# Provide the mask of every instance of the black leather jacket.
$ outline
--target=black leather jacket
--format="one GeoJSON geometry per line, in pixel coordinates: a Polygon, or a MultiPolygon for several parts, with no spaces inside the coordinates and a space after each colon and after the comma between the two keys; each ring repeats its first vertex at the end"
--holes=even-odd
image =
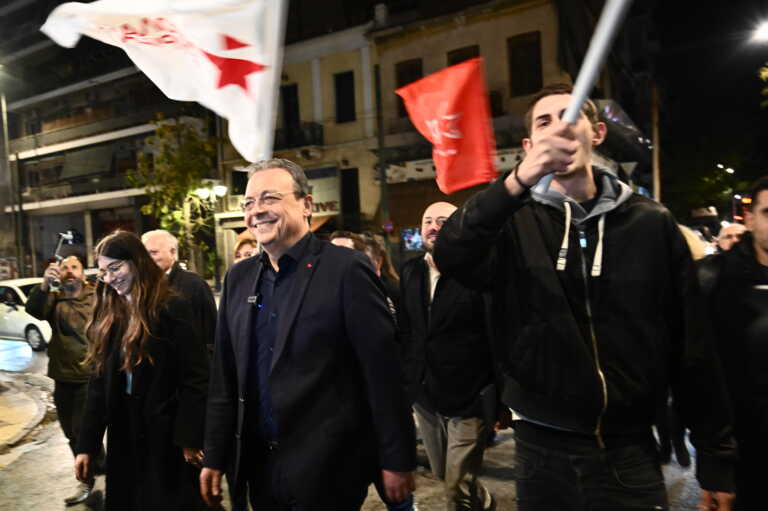
{"type": "Polygon", "coordinates": [[[521,197],[510,197],[504,185],[504,176],[473,197],[445,223],[436,242],[435,259],[441,271],[468,286],[490,291],[493,298],[493,327],[500,367],[505,380],[501,399],[521,415],[554,426],[601,437],[628,435],[650,430],[657,404],[665,400],[670,385],[699,453],[699,481],[709,490],[733,490],[732,469],[735,454],[729,402],[706,319],[690,253],[672,215],[662,205],[628,191],[611,176],[597,174],[602,194],[595,207],[604,213],[592,218],[581,213],[583,222],[571,224],[567,237],[565,215],[549,198],[533,200],[528,191],[521,197]],[[563,271],[556,270],[558,256],[565,258],[563,271]],[[599,233],[599,217],[603,217],[603,234],[599,233]],[[612,203],[610,196],[624,198],[612,203]],[[595,258],[598,245],[603,252],[595,258]]]}

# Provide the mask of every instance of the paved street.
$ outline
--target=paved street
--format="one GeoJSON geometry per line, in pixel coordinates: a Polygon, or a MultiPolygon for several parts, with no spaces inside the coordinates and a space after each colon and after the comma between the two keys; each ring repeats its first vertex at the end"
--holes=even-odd
{"type": "MultiPolygon", "coordinates": [[[[11,510],[57,511],[65,509],[62,500],[70,495],[76,484],[72,474],[72,458],[65,439],[58,425],[50,396],[53,382],[44,376],[47,360],[45,353],[34,353],[22,342],[0,341],[0,374],[32,389],[44,401],[47,411],[43,420],[21,443],[5,452],[0,452],[0,509],[11,510]]],[[[487,451],[483,480],[498,500],[498,510],[512,511],[516,510],[512,466],[514,443],[511,433],[501,433],[497,445],[487,451]]],[[[684,470],[674,464],[664,468],[668,483],[672,511],[696,510],[696,490],[692,469],[684,470]]],[[[445,506],[440,483],[425,469],[426,461],[423,450],[419,451],[421,465],[417,477],[417,500],[420,511],[442,510],[445,506]]],[[[74,511],[103,508],[104,478],[98,478],[97,490],[87,503],[69,508],[74,511]]],[[[384,511],[385,508],[372,488],[363,511],[384,511]]]]}

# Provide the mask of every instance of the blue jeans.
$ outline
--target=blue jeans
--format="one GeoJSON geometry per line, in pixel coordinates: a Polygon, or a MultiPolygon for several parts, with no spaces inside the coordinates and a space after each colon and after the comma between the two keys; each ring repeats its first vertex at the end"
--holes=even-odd
{"type": "Polygon", "coordinates": [[[552,436],[537,434],[538,426],[528,426],[516,432],[516,478],[518,511],[668,511],[667,494],[655,444],[649,433],[648,440],[634,444],[622,442],[620,446],[610,446],[606,450],[590,444],[587,437],[576,436],[570,441],[559,433],[552,436]]]}

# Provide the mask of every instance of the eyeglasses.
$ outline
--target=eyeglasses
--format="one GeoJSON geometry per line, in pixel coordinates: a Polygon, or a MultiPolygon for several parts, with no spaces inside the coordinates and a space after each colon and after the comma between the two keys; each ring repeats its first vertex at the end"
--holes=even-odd
{"type": "Polygon", "coordinates": [[[271,206],[281,201],[286,196],[290,194],[294,194],[298,195],[294,190],[282,192],[276,191],[271,191],[263,192],[258,199],[250,197],[245,198],[245,200],[241,201],[240,205],[244,212],[249,212],[257,203],[260,208],[267,206],[271,206]]]}
{"type": "Polygon", "coordinates": [[[120,261],[109,264],[105,269],[99,271],[97,275],[97,279],[102,282],[105,282],[105,277],[109,274],[111,278],[116,277],[124,268],[126,264],[126,261],[120,261]]]}

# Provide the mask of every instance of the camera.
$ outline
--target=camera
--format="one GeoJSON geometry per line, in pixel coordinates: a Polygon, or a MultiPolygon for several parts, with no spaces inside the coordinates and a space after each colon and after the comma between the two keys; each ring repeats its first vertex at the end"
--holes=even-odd
{"type": "MultiPolygon", "coordinates": [[[[63,244],[70,244],[74,243],[75,236],[72,230],[69,230],[58,234],[58,241],[54,256],[59,264],[64,258],[60,255],[60,251],[63,244]]],[[[49,278],[49,290],[54,293],[59,293],[61,289],[61,281],[57,278],[49,278]]]]}

